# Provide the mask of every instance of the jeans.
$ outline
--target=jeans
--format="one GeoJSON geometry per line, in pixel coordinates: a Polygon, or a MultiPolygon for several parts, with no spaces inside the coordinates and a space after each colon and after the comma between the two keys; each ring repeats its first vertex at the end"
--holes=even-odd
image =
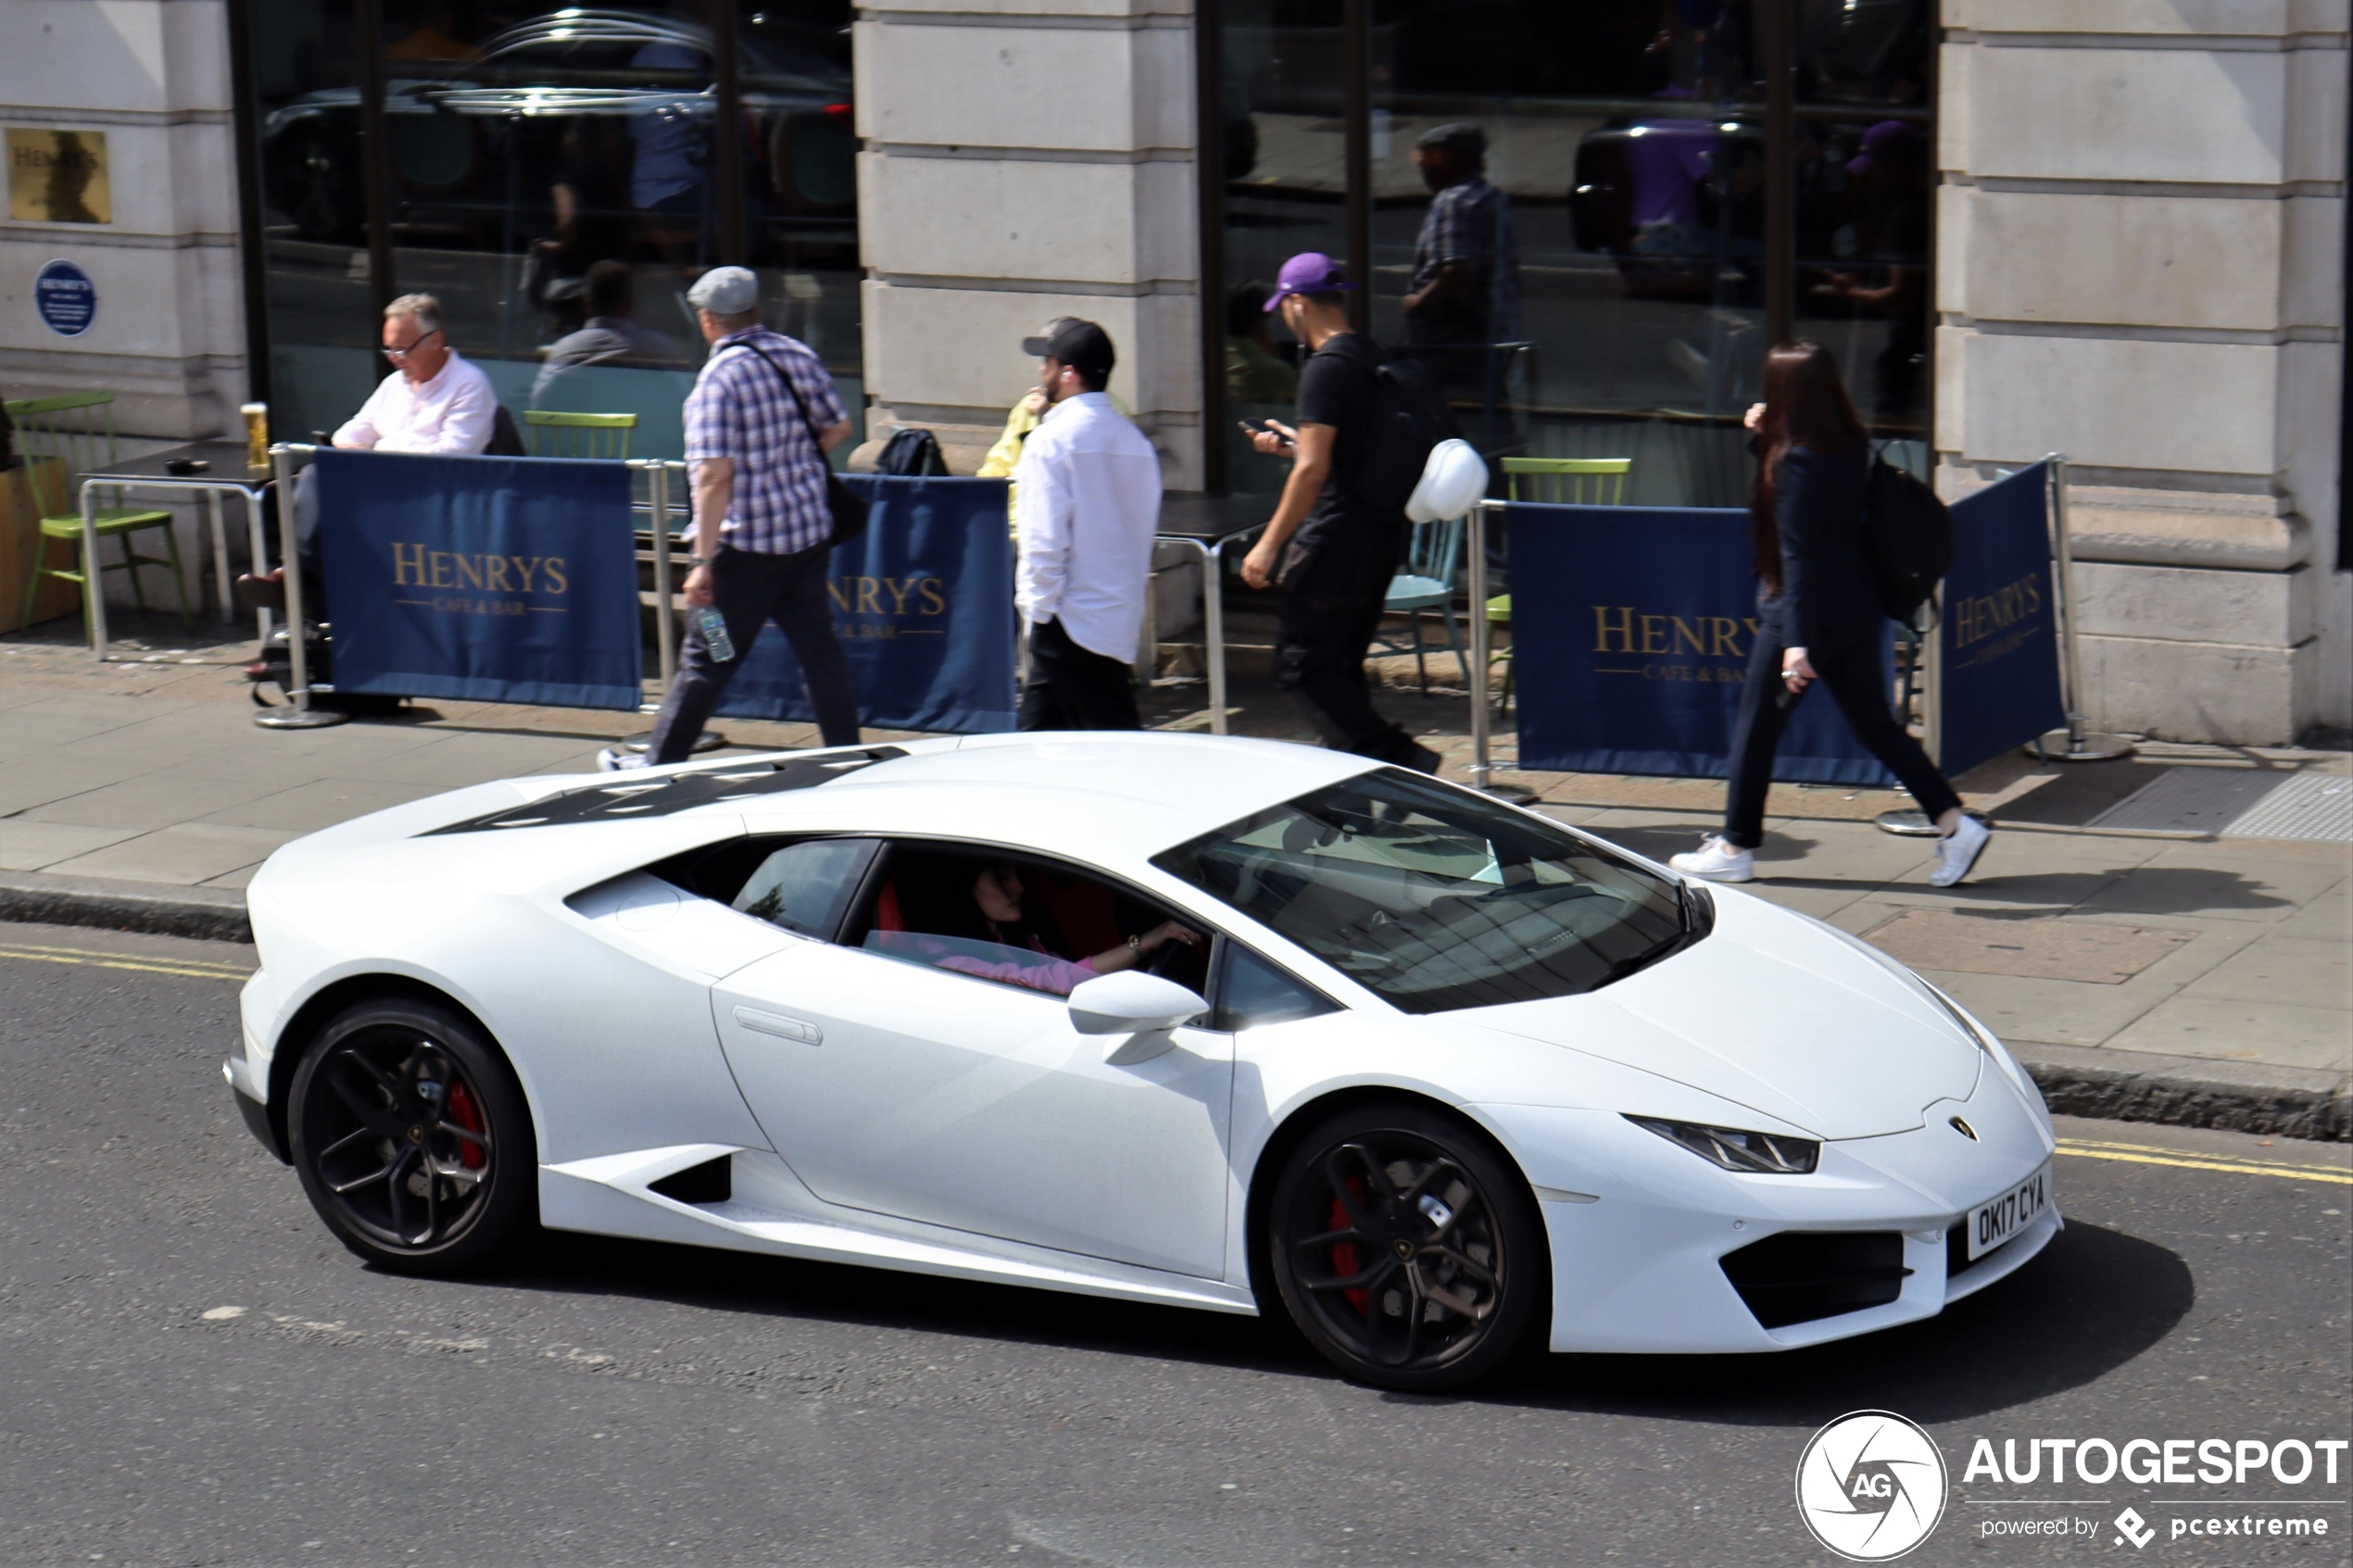
{"type": "MultiPolygon", "coordinates": [[[[1931,822],[1962,803],[1953,788],[1894,715],[1876,642],[1863,639],[1841,646],[1807,649],[1809,661],[1859,741],[1896,775],[1931,822]]],[[[1807,694],[1791,694],[1780,677],[1785,633],[1769,613],[1758,630],[1734,729],[1723,839],[1735,848],[1755,849],[1762,841],[1765,805],[1778,744],[1792,710],[1807,694]]]]}
{"type": "Polygon", "coordinates": [[[1142,726],[1132,686],[1132,666],[1077,645],[1057,620],[1033,625],[1028,640],[1029,677],[1022,695],[1017,723],[1020,730],[1140,730],[1142,726]]]}
{"type": "Polygon", "coordinates": [[[724,618],[737,658],[723,664],[711,657],[698,629],[691,626],[682,646],[678,670],[653,728],[647,759],[651,766],[684,760],[765,622],[773,618],[793,649],[825,746],[853,745],[860,739],[857,700],[846,655],[834,632],[828,585],[830,541],[789,555],[741,551],[723,544],[710,566],[714,606],[724,618]]]}
{"type": "Polygon", "coordinates": [[[1353,559],[1354,553],[1327,546],[1306,563],[1288,589],[1279,618],[1275,660],[1275,685],[1290,695],[1327,747],[1395,763],[1411,763],[1421,748],[1404,729],[1382,718],[1373,705],[1364,660],[1379,623],[1396,555],[1394,548],[1353,559]]]}

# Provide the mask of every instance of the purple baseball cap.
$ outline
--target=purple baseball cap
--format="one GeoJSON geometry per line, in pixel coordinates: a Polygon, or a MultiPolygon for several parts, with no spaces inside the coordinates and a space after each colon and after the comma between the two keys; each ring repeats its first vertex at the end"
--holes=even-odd
{"type": "Polygon", "coordinates": [[[1292,295],[1353,290],[1357,286],[1345,281],[1339,266],[1326,254],[1310,252],[1296,255],[1284,263],[1278,275],[1274,293],[1265,304],[1265,312],[1273,313],[1286,296],[1292,295]]]}
{"type": "Polygon", "coordinates": [[[1869,172],[1876,157],[1889,156],[1896,143],[1909,144],[1916,134],[1909,126],[1898,120],[1883,120],[1871,125],[1864,134],[1858,154],[1846,163],[1846,171],[1859,176],[1869,172]]]}

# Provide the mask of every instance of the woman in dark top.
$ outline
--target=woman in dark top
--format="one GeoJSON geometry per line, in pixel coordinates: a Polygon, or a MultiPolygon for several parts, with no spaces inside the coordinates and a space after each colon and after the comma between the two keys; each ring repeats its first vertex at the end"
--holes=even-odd
{"type": "Polygon", "coordinates": [[[1968,875],[1991,836],[1987,826],[1963,812],[1958,796],[1894,715],[1880,655],[1882,615],[1864,546],[1864,505],[1871,456],[1869,442],[1828,350],[1803,341],[1778,345],[1766,358],[1762,403],[1749,411],[1759,463],[1750,508],[1752,547],[1759,582],[1759,626],[1731,743],[1731,765],[1724,828],[1670,863],[1680,872],[1721,882],[1751,881],[1775,752],[1790,711],[1817,679],[1826,685],[1859,741],[1895,773],[1942,834],[1931,884],[1950,886],[1968,875]]]}

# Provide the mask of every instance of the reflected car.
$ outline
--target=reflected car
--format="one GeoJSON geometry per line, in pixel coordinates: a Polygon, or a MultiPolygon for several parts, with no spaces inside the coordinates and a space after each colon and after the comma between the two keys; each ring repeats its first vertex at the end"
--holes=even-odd
{"type": "MultiPolygon", "coordinates": [[[[499,212],[518,197],[507,130],[551,140],[580,117],[609,117],[626,126],[633,140],[675,144],[687,134],[707,144],[718,117],[712,34],[701,26],[650,13],[575,6],[537,18],[490,37],[471,58],[430,62],[389,61],[384,107],[388,157],[400,198],[484,207],[499,212]]],[[[850,69],[846,60],[819,51],[816,40],[763,13],[751,17],[737,41],[738,76],[747,128],[747,182],[787,213],[835,214],[843,224],[855,197],[850,69]]],[[[305,240],[349,242],[365,234],[359,156],[360,93],[352,86],[305,93],[264,116],[261,156],[268,200],[305,240]]]]}
{"type": "Polygon", "coordinates": [[[361,818],[281,847],[248,890],[261,966],[242,993],[242,1037],[224,1072],[247,1126],[295,1172],[328,1230],[375,1266],[431,1274],[491,1263],[537,1225],[1291,1320],[1349,1377],[1394,1389],[1441,1388],[1487,1374],[1532,1335],[1555,1352],[1771,1352],[1921,1320],[2024,1266],[2057,1231],[2044,1103],[2000,1042],[1945,995],[1851,935],[1734,890],[1698,884],[1535,812],[1358,757],[1271,742],[1161,734],[950,738],[484,784],[361,818]]]}

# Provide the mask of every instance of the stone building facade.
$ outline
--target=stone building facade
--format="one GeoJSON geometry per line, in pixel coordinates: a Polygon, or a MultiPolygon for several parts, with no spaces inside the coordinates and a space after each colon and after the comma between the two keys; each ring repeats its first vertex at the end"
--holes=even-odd
{"type": "MultiPolygon", "coordinates": [[[[1921,442],[1947,495],[2056,449],[2070,458],[2087,715],[2095,726],[2182,739],[2270,744],[2353,722],[2353,591],[2343,518],[2348,0],[1940,0],[1934,56],[1933,419],[1921,442]]],[[[1233,480],[1216,455],[1221,299],[1199,155],[1216,114],[1224,82],[1202,80],[1205,28],[1232,49],[1239,1],[1104,0],[882,0],[854,12],[855,245],[855,364],[870,437],[902,424],[934,428],[955,458],[977,457],[1027,377],[1018,340],[1060,313],[1101,320],[1122,347],[1114,387],[1161,448],[1174,490],[1233,480]]],[[[231,15],[221,0],[12,0],[0,64],[0,124],[105,130],[110,150],[115,220],[102,229],[9,218],[0,228],[0,371],[11,394],[115,387],[124,431],[158,439],[228,432],[249,384],[255,247],[299,255],[307,289],[351,280],[354,314],[385,260],[412,287],[407,239],[285,233],[240,182],[231,15]],[[59,254],[82,262],[102,296],[92,332],[62,340],[31,320],[31,277],[59,254]]],[[[1263,161],[1321,156],[1322,121],[1266,116],[1252,134],[1263,161]]],[[[829,273],[780,249],[773,270],[779,301],[837,297],[829,273]]],[[[1385,139],[1420,109],[1348,101],[1349,122],[1385,139]]],[[[1265,27],[1250,35],[1302,55],[1324,46],[1313,29],[1265,27]]],[[[1545,145],[1529,119],[1522,148],[1545,145]]]]}

